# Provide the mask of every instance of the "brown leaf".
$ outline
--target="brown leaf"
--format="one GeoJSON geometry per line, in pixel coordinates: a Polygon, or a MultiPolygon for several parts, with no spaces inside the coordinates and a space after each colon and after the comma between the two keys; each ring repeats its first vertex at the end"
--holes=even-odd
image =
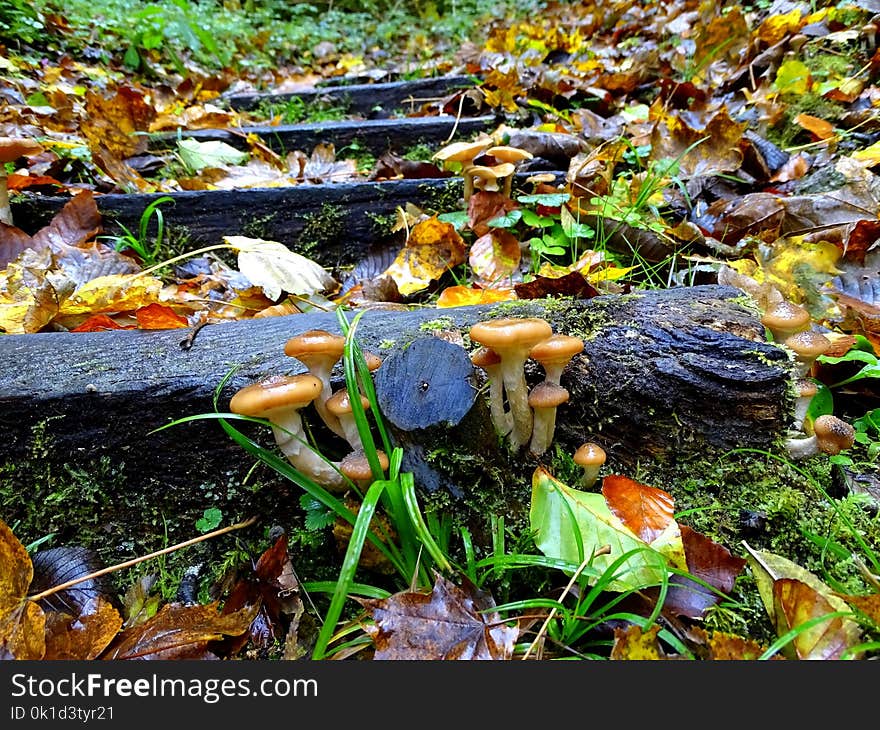
{"type": "Polygon", "coordinates": [[[216,658],[208,649],[208,642],[227,636],[237,636],[246,631],[256,615],[259,606],[248,606],[234,613],[223,615],[218,612],[218,606],[215,602],[205,605],[166,604],[154,616],[143,623],[125,630],[119,634],[100,658],[110,660],[132,659],[153,660],[186,659],[212,659],[216,658]]]}
{"type": "Polygon", "coordinates": [[[875,624],[880,624],[880,592],[867,595],[862,595],[836,594],[848,604],[868,616],[875,624]]]}
{"type": "MultiPolygon", "coordinates": [[[[684,546],[688,572],[723,593],[731,593],[736,577],[741,573],[746,564],[745,560],[734,555],[725,547],[684,525],[679,525],[684,546]]],[[[678,615],[696,619],[702,618],[707,610],[718,602],[719,595],[689,577],[676,575],[672,579],[672,583],[664,605],[664,610],[672,611],[678,615]]]]}
{"type": "Polygon", "coordinates": [[[519,240],[511,232],[501,229],[491,229],[490,231],[473,242],[469,251],[468,262],[476,279],[474,283],[484,288],[509,287],[512,283],[512,278],[519,266],[521,258],[521,249],[519,240]]]}
{"type": "Polygon", "coordinates": [[[485,235],[491,230],[487,223],[489,221],[519,207],[516,203],[502,193],[489,191],[476,191],[469,199],[467,208],[468,218],[468,227],[479,237],[485,235]]]}
{"type": "Polygon", "coordinates": [[[239,635],[225,639],[220,648],[224,655],[235,655],[249,639],[255,647],[263,648],[284,638],[288,627],[283,617],[302,614],[303,606],[299,593],[299,584],[295,576],[288,552],[288,537],[283,533],[259,558],[253,571],[239,580],[233,587],[223,606],[222,614],[228,614],[251,607],[256,607],[257,611],[247,631],[239,635]]]}
{"type": "Polygon", "coordinates": [[[400,294],[408,296],[426,288],[448,270],[466,261],[465,243],[452,224],[439,220],[435,215],[413,226],[405,246],[384,273],[395,281],[400,294]]]}
{"type": "Polygon", "coordinates": [[[63,612],[49,611],[46,615],[46,647],[43,659],[91,660],[96,658],[104,650],[117,634],[122,626],[123,620],[119,613],[108,601],[98,598],[91,598],[77,616],[63,612]]]}
{"type": "Polygon", "coordinates": [[[189,326],[189,322],[186,318],[179,315],[172,309],[165,305],[159,304],[154,302],[146,306],[138,308],[135,313],[139,329],[150,330],[157,330],[179,328],[183,328],[189,326]]]}
{"type": "MultiPolygon", "coordinates": [[[[781,578],[773,581],[773,598],[777,632],[780,636],[812,619],[834,612],[836,608],[814,588],[795,578],[781,578]]],[[[790,658],[807,659],[840,659],[844,651],[854,645],[857,636],[852,622],[838,616],[828,619],[798,633],[792,642],[781,650],[785,653],[790,654],[790,658]]]]}
{"type": "Polygon", "coordinates": [[[739,145],[748,123],[735,123],[729,116],[726,107],[722,106],[710,116],[688,112],[661,115],[654,124],[651,139],[651,160],[678,159],[682,177],[701,176],[737,170],[742,162],[742,153],[739,145]]]}
{"type": "Polygon", "coordinates": [[[375,643],[375,660],[505,660],[511,658],[518,631],[502,623],[497,612],[490,610],[496,606],[491,596],[477,588],[465,578],[459,587],[435,572],[435,584],[432,593],[402,592],[385,599],[359,599],[375,622],[364,627],[375,643]]]}
{"type": "Polygon", "coordinates": [[[525,283],[518,283],[513,286],[518,298],[523,299],[539,299],[547,297],[561,297],[590,298],[599,294],[598,290],[591,285],[580,271],[575,271],[560,277],[552,277],[536,276],[532,281],[525,283]]]}
{"type": "Polygon", "coordinates": [[[127,329],[136,329],[133,325],[124,326],[118,323],[106,314],[97,314],[89,317],[77,326],[70,329],[69,332],[93,332],[114,330],[127,329]]]}
{"type": "MultiPolygon", "coordinates": [[[[707,632],[698,626],[689,628],[690,635],[706,647],[708,651],[707,660],[758,660],[765,652],[767,648],[754,641],[732,634],[720,631],[707,632]]],[[[786,660],[781,654],[774,654],[770,660],[786,660]]]]}
{"type": "Polygon", "coordinates": [[[131,86],[120,86],[112,96],[92,91],[87,92],[85,99],[86,114],[82,120],[80,128],[86,138],[93,153],[99,151],[102,145],[116,157],[121,159],[146,152],[148,147],[148,135],[138,133],[147,132],[155,115],[155,110],[148,102],[144,92],[131,86]]]}
{"type": "Polygon", "coordinates": [[[610,474],[604,478],[601,491],[609,508],[625,526],[645,542],[651,544],[674,520],[673,499],[667,492],[638,482],[622,475],[610,474]]]}
{"type": "Polygon", "coordinates": [[[45,648],[44,631],[44,615],[40,607],[26,598],[33,575],[33,566],[27,551],[5,523],[0,519],[0,649],[4,649],[17,659],[41,659],[45,648]]]}

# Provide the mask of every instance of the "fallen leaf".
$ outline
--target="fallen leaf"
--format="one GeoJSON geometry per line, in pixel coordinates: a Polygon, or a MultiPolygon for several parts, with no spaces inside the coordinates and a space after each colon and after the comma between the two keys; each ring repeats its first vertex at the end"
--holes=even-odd
{"type": "Polygon", "coordinates": [[[43,659],[50,660],[92,660],[101,654],[118,633],[123,623],[121,615],[108,601],[100,598],[93,598],[88,601],[75,616],[65,612],[50,611],[46,615],[46,647],[43,659]]]}
{"type": "Polygon", "coordinates": [[[430,594],[407,591],[395,594],[385,599],[358,599],[374,621],[364,626],[375,646],[374,660],[507,660],[511,658],[518,633],[517,628],[507,626],[494,609],[495,604],[490,594],[477,588],[464,577],[458,586],[435,572],[435,583],[430,594]]]}
{"type": "Polygon", "coordinates": [[[443,308],[495,303],[499,302],[516,300],[518,297],[513,288],[498,288],[485,289],[474,286],[469,286],[458,285],[444,288],[434,305],[439,308],[443,308]]]}
{"type": "Polygon", "coordinates": [[[138,323],[138,328],[146,330],[155,330],[181,328],[189,326],[188,320],[175,312],[169,307],[155,302],[139,308],[134,312],[138,323]]]}
{"type": "Polygon", "coordinates": [[[238,266],[241,273],[257,287],[261,287],[267,298],[273,301],[277,300],[283,292],[305,296],[319,293],[334,288],[337,282],[323,267],[309,259],[292,251],[282,243],[238,236],[224,236],[224,241],[238,252],[238,266]]]}

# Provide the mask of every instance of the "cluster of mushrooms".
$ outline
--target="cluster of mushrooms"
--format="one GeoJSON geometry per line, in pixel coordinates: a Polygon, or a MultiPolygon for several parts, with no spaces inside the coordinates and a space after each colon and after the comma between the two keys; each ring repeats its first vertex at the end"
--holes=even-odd
{"type": "Polygon", "coordinates": [[[461,166],[461,172],[464,182],[463,200],[467,203],[475,190],[494,192],[501,192],[509,198],[512,191],[513,176],[519,163],[533,158],[532,153],[517,147],[505,145],[496,145],[494,139],[488,135],[484,135],[471,142],[455,142],[444,147],[434,154],[431,158],[447,168],[453,163],[461,166]]]}
{"type": "Polygon", "coordinates": [[[806,418],[810,402],[817,392],[816,384],[810,377],[817,358],[828,350],[832,343],[826,336],[812,327],[812,318],[807,309],[786,299],[780,299],[764,309],[761,321],[770,332],[774,342],[780,343],[793,353],[795,361],[795,399],[794,418],[789,436],[786,440],[786,448],[791,459],[801,459],[820,453],[834,455],[853,446],[855,431],[852,426],[834,415],[826,414],[819,416],[812,422],[806,418]]]}
{"type": "MultiPolygon", "coordinates": [[[[351,482],[364,489],[372,480],[373,476],[356,425],[348,392],[345,387],[333,392],[330,378],[332,370],[343,356],[345,338],[323,330],[309,330],[288,340],[284,347],[285,354],[298,360],[307,367],[309,372],[295,375],[273,375],[239,389],[230,400],[229,411],[240,415],[264,418],[271,422],[273,434],[281,452],[296,469],[330,491],[344,492],[351,482]],[[309,445],[302,420],[302,411],[310,405],[329,429],[348,443],[353,450],[338,462],[328,460],[309,445]]],[[[371,353],[363,353],[371,373],[382,364],[381,358],[371,353]]],[[[379,461],[383,470],[388,468],[388,456],[379,450],[379,461]]],[[[361,394],[361,402],[365,410],[370,407],[369,400],[361,394]]]]}

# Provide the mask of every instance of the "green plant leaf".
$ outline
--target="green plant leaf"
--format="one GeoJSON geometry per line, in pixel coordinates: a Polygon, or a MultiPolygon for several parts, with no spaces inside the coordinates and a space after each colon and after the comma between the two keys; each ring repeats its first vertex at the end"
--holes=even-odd
{"type": "Polygon", "coordinates": [[[200,171],[208,167],[217,167],[227,164],[240,165],[248,159],[248,153],[239,150],[221,141],[211,141],[203,142],[190,138],[184,138],[177,141],[179,156],[191,170],[200,171]]]}
{"type": "Polygon", "coordinates": [[[515,209],[490,219],[487,223],[488,226],[498,228],[513,228],[522,218],[523,212],[519,209],[515,209]]]}
{"type": "Polygon", "coordinates": [[[211,507],[203,511],[203,516],[196,521],[195,525],[196,529],[203,533],[209,532],[217,528],[221,523],[223,516],[222,512],[219,508],[211,507]]]}
{"type": "Polygon", "coordinates": [[[599,570],[607,570],[624,554],[633,553],[619,565],[619,570],[605,587],[607,591],[624,591],[660,583],[665,580],[669,564],[686,571],[683,545],[677,523],[673,523],[649,545],[632,533],[609,509],[602,494],[584,492],[570,488],[539,467],[533,474],[530,525],[535,534],[535,544],[545,555],[577,563],[583,562],[579,556],[595,555],[590,565],[599,570]],[[607,545],[611,550],[606,554],[598,554],[607,545]],[[577,542],[582,541],[582,550],[577,542]]]}
{"type": "Polygon", "coordinates": [[[536,204],[548,207],[559,207],[569,200],[571,196],[569,193],[544,193],[540,194],[530,194],[518,196],[516,200],[521,203],[528,204],[536,204]]]}

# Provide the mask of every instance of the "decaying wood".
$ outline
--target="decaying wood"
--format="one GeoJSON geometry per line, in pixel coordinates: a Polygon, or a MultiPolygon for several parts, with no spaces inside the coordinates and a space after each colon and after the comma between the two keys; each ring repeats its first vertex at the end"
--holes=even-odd
{"type": "Polygon", "coordinates": [[[449,95],[459,89],[472,87],[475,81],[472,76],[456,75],[403,81],[341,85],[328,85],[292,92],[237,93],[221,97],[221,102],[236,110],[244,111],[253,109],[262,103],[283,103],[293,98],[298,98],[308,104],[326,100],[341,107],[350,114],[367,114],[379,107],[388,112],[398,109],[407,112],[417,109],[428,100],[449,95]]]}
{"type": "MultiPolygon", "coordinates": [[[[216,420],[194,421],[151,434],[152,430],[180,417],[212,412],[215,390],[230,370],[237,368],[219,394],[219,410],[225,411],[233,391],[268,374],[303,372],[303,365],[282,353],[285,340],[313,327],[339,332],[335,313],[320,313],[213,324],[202,328],[185,350],[189,330],[15,335],[0,337],[0,433],[6,462],[31,458],[38,433],[42,458],[73,468],[105,456],[124,465],[129,489],[161,489],[182,505],[199,503],[198,485],[240,478],[254,462],[221,431],[216,420]]],[[[782,349],[764,342],[763,329],[753,311],[740,303],[740,291],[728,287],[701,286],[559,303],[523,302],[513,316],[543,316],[560,332],[586,337],[586,347],[565,372],[562,382],[571,392],[571,400],[558,411],[557,439],[572,450],[586,439],[599,441],[618,464],[625,465],[651,459],[676,461],[739,447],[768,448],[782,435],[790,406],[788,357],[782,349]]],[[[458,336],[496,309],[487,306],[406,312],[370,310],[362,317],[356,335],[362,347],[389,359],[418,338],[433,337],[438,328],[458,336]]],[[[492,439],[482,394],[473,400],[482,410],[483,443],[459,438],[461,449],[485,449],[492,439]]],[[[408,442],[417,444],[420,432],[433,432],[431,418],[443,418],[435,404],[427,421],[409,429],[408,442]]],[[[527,375],[532,384],[541,378],[540,368],[533,364],[527,375]]],[[[343,384],[341,368],[336,370],[337,387],[343,384]]],[[[456,442],[455,424],[446,429],[456,442]]],[[[402,381],[401,393],[415,384],[402,381]]]]}

